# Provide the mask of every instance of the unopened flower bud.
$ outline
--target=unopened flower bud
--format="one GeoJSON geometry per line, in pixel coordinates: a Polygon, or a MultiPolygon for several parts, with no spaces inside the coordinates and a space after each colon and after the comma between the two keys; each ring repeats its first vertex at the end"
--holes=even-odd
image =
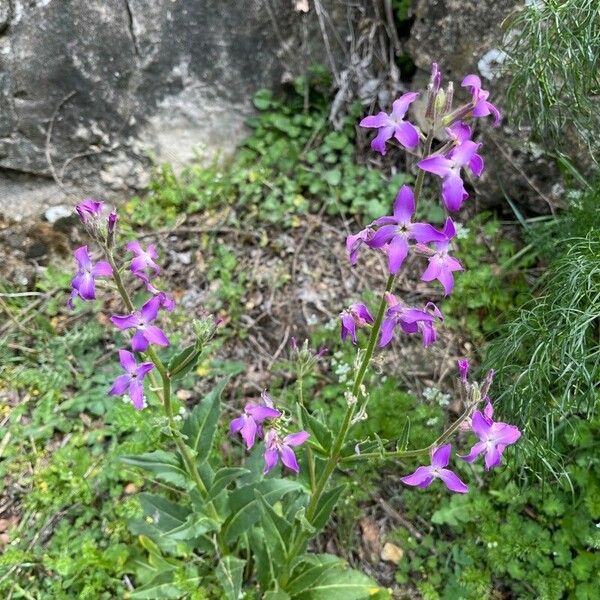
{"type": "Polygon", "coordinates": [[[458,367],[460,379],[464,384],[465,382],[466,384],[468,375],[469,369],[469,361],[466,359],[460,359],[462,360],[458,360],[458,367]]]}

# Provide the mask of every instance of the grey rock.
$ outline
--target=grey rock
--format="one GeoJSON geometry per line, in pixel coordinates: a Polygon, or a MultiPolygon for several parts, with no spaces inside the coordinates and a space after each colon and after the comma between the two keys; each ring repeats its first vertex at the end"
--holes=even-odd
{"type": "MultiPolygon", "coordinates": [[[[291,0],[10,0],[0,0],[0,208],[15,218],[54,203],[72,203],[83,196],[122,197],[130,188],[145,184],[140,171],[147,170],[151,158],[181,166],[197,155],[208,159],[229,154],[245,134],[244,119],[253,112],[251,97],[260,87],[276,87],[284,76],[301,74],[307,62],[325,62],[323,45],[314,13],[304,15],[291,0]],[[310,56],[301,56],[302,19],[310,19],[310,56]]],[[[345,27],[344,13],[333,0],[323,2],[333,20],[345,27]]]]}
{"type": "Polygon", "coordinates": [[[66,206],[62,205],[58,205],[50,207],[46,210],[44,214],[45,218],[48,222],[52,224],[56,223],[60,219],[67,218],[71,217],[73,213],[72,209],[66,206]]]}

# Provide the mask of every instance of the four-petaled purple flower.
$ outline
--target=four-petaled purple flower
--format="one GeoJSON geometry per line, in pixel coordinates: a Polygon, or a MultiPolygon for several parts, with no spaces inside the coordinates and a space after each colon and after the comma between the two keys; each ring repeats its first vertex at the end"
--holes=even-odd
{"type": "Polygon", "coordinates": [[[110,391],[109,394],[114,395],[121,395],[128,393],[135,408],[139,410],[144,409],[144,378],[146,374],[154,368],[154,364],[150,362],[142,363],[138,365],[133,354],[125,350],[119,350],[119,355],[120,363],[126,373],[116,378],[110,391]]]}
{"type": "Polygon", "coordinates": [[[357,328],[365,327],[368,324],[372,324],[374,320],[365,304],[359,303],[355,303],[341,313],[340,312],[341,322],[341,338],[343,342],[350,335],[353,344],[357,344],[357,328]]]}
{"type": "Polygon", "coordinates": [[[447,156],[433,155],[422,160],[417,165],[421,169],[439,176],[443,179],[442,190],[442,196],[444,204],[449,211],[458,211],[463,203],[469,196],[460,173],[462,168],[468,166],[474,175],[480,176],[484,167],[483,159],[477,152],[481,144],[476,143],[469,139],[461,143],[449,152],[447,156]]]}
{"type": "Polygon", "coordinates": [[[428,243],[434,241],[442,242],[445,238],[444,234],[438,231],[431,225],[424,223],[412,223],[412,218],[415,212],[415,204],[413,190],[408,186],[404,185],[400,189],[393,206],[393,215],[381,217],[375,220],[370,226],[377,225],[381,227],[365,242],[372,248],[384,248],[388,258],[389,272],[396,275],[409,252],[408,240],[412,239],[420,243],[428,243]]]}
{"type": "Polygon", "coordinates": [[[91,218],[97,217],[102,214],[105,206],[103,202],[91,199],[86,199],[76,206],[76,210],[81,220],[85,224],[91,218]]]}
{"type": "Polygon", "coordinates": [[[145,273],[147,269],[152,270],[155,276],[160,272],[160,268],[155,261],[158,257],[158,254],[154,245],[152,244],[148,245],[147,250],[144,250],[138,241],[132,241],[127,244],[126,248],[135,255],[131,262],[131,270],[133,274],[145,273]]]}
{"type": "Polygon", "coordinates": [[[111,320],[115,326],[122,330],[134,328],[137,329],[132,339],[132,349],[136,352],[145,352],[150,344],[161,346],[168,346],[169,342],[167,337],[159,327],[149,324],[156,319],[161,302],[160,298],[156,296],[147,301],[140,310],[124,316],[112,316],[111,320]]]}
{"type": "Polygon", "coordinates": [[[472,462],[481,454],[485,453],[485,468],[488,470],[499,465],[501,461],[502,454],[507,445],[513,444],[520,438],[521,434],[520,430],[515,426],[500,422],[495,422],[492,420],[493,412],[493,408],[490,402],[488,402],[483,413],[480,411],[474,411],[471,421],[471,427],[473,432],[478,436],[480,441],[475,444],[471,449],[468,455],[460,457],[467,462],[472,462]]]}
{"type": "Polygon", "coordinates": [[[262,423],[267,419],[275,419],[280,417],[282,413],[273,407],[270,397],[264,391],[262,395],[266,405],[248,403],[244,408],[244,414],[237,418],[232,420],[230,424],[230,430],[232,434],[239,432],[245,443],[248,449],[251,449],[255,442],[256,437],[263,438],[262,423]]]}
{"type": "Polygon", "coordinates": [[[386,301],[389,307],[386,311],[382,325],[379,346],[384,347],[389,344],[393,337],[394,330],[398,325],[406,334],[412,334],[421,332],[424,346],[426,347],[435,342],[437,336],[434,324],[435,320],[443,320],[443,316],[435,304],[430,302],[425,305],[425,310],[410,307],[400,302],[392,293],[386,293],[386,301]]]}
{"type": "Polygon", "coordinates": [[[355,234],[347,236],[346,241],[346,248],[349,260],[352,266],[355,266],[357,261],[360,248],[365,242],[366,244],[372,236],[374,232],[369,226],[355,234]]]}
{"type": "Polygon", "coordinates": [[[451,239],[455,237],[456,233],[455,227],[453,221],[447,217],[442,233],[443,233],[442,241],[434,241],[433,244],[435,251],[429,258],[429,265],[421,277],[421,280],[428,282],[437,279],[443,286],[445,295],[449,295],[452,291],[454,286],[454,279],[453,272],[464,270],[461,264],[456,258],[449,255],[449,247],[451,239]]]}
{"type": "Polygon", "coordinates": [[[274,429],[270,429],[267,433],[265,437],[266,450],[264,455],[265,465],[263,473],[266,474],[275,466],[280,458],[284,466],[296,473],[299,473],[299,466],[292,447],[302,445],[309,437],[309,433],[302,431],[287,435],[282,439],[274,429]]]}
{"type": "Polygon", "coordinates": [[[73,308],[73,299],[78,296],[85,300],[91,300],[95,299],[95,277],[112,277],[112,269],[109,263],[105,261],[98,261],[95,265],[92,261],[86,246],[82,246],[74,252],[74,256],[78,265],[78,270],[71,283],[72,289],[71,295],[67,304],[71,308],[73,308]]]}
{"type": "Polygon", "coordinates": [[[372,140],[371,145],[372,149],[385,155],[386,151],[386,142],[393,136],[400,144],[406,148],[411,149],[417,146],[419,142],[419,132],[416,127],[409,122],[403,119],[410,105],[420,94],[411,92],[403,95],[394,101],[391,114],[380,112],[376,115],[367,116],[360,122],[360,126],[366,128],[375,128],[379,129],[377,136],[372,140]]]}
{"type": "Polygon", "coordinates": [[[451,444],[447,444],[432,451],[431,456],[431,466],[419,466],[415,472],[399,479],[407,485],[424,488],[428,487],[436,478],[441,480],[451,492],[464,493],[468,492],[468,486],[453,472],[445,467],[448,465],[451,453],[451,444]]]}
{"type": "Polygon", "coordinates": [[[473,106],[472,113],[473,117],[484,117],[491,114],[494,118],[493,126],[496,127],[499,123],[501,119],[500,111],[492,103],[487,100],[489,96],[489,91],[483,90],[481,86],[481,79],[476,75],[471,74],[465,77],[460,86],[470,88],[473,106]]]}

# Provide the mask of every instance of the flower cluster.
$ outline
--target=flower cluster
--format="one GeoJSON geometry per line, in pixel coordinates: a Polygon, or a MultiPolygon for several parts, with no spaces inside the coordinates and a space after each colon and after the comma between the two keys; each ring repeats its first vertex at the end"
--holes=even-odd
{"type": "MultiPolygon", "coordinates": [[[[160,268],[156,262],[158,256],[155,246],[149,245],[145,250],[137,240],[126,244],[126,250],[133,255],[129,267],[132,275],[141,281],[151,296],[139,309],[133,308],[128,315],[112,315],[109,320],[120,330],[132,330],[131,349],[134,353],[146,353],[150,345],[164,347],[169,345],[169,341],[163,330],[155,324],[160,309],[170,310],[174,309],[174,301],[165,293],[156,288],[152,281],[160,272],[160,268]]],[[[109,262],[101,260],[94,262],[86,246],[79,247],[74,254],[77,265],[77,272],[71,283],[72,290],[67,305],[73,309],[76,297],[86,301],[96,299],[96,278],[115,278],[115,264],[110,262],[115,241],[115,228],[118,218],[116,211],[110,211],[102,201],[87,199],[75,207],[82,222],[90,234],[105,250],[109,262]]],[[[116,379],[109,393],[113,395],[128,395],[136,409],[142,409],[145,403],[144,388],[144,376],[155,367],[152,362],[143,362],[138,365],[134,354],[124,349],[119,349],[120,364],[125,373],[116,379]]]]}
{"type": "MultiPolygon", "coordinates": [[[[410,105],[419,95],[413,92],[406,93],[394,102],[391,113],[380,112],[361,121],[360,126],[379,130],[371,143],[372,149],[384,155],[388,146],[396,141],[404,148],[421,154],[417,164],[419,174],[414,189],[406,185],[401,186],[392,207],[391,215],[377,218],[360,231],[347,237],[346,248],[350,264],[356,266],[363,246],[379,252],[386,258],[390,281],[376,323],[365,303],[353,304],[340,314],[342,341],[349,337],[357,345],[357,330],[371,326],[379,333],[379,347],[383,348],[391,342],[396,330],[409,334],[420,334],[424,347],[436,342],[436,324],[443,320],[443,314],[433,302],[427,302],[422,308],[408,305],[392,293],[394,280],[411,252],[429,259],[420,277],[423,282],[439,282],[446,297],[454,290],[454,274],[463,270],[462,263],[452,255],[452,243],[456,235],[456,223],[448,214],[441,228],[415,220],[417,197],[422,189],[425,172],[441,178],[441,201],[446,210],[452,213],[457,212],[469,197],[464,175],[480,177],[484,169],[484,161],[479,152],[481,144],[472,140],[472,129],[466,119],[492,116],[495,127],[501,118],[497,108],[488,100],[489,92],[483,89],[477,75],[467,75],[461,85],[470,92],[470,100],[453,109],[453,86],[451,82],[444,91],[441,87],[441,73],[434,63],[429,84],[425,118],[428,131],[424,133],[406,119],[410,105]],[[439,147],[431,151],[434,139],[439,139],[439,147]]],[[[521,434],[515,426],[493,421],[493,409],[487,393],[494,375],[491,371],[482,387],[468,381],[468,361],[459,361],[460,380],[472,397],[471,414],[466,415],[462,430],[472,431],[480,439],[462,459],[470,463],[484,453],[486,470],[499,465],[504,449],[518,440],[521,434]],[[483,411],[475,409],[480,401],[487,403],[483,411]]],[[[451,491],[466,493],[469,488],[448,467],[453,447],[449,443],[432,447],[430,464],[401,479],[406,485],[426,487],[439,478],[451,491]]]]}
{"type": "Polygon", "coordinates": [[[230,430],[232,434],[239,433],[249,450],[253,447],[257,437],[265,440],[264,462],[265,460],[264,475],[274,468],[280,459],[284,466],[295,473],[299,473],[300,469],[293,448],[302,444],[310,437],[306,430],[293,433],[287,433],[282,432],[285,426],[282,412],[275,408],[272,400],[268,392],[262,391],[261,398],[264,404],[247,403],[242,415],[232,420],[230,424],[230,430]],[[264,426],[268,422],[269,428],[265,433],[264,426]]]}
{"type": "MultiPolygon", "coordinates": [[[[501,462],[502,454],[506,447],[517,442],[521,435],[520,431],[516,426],[501,422],[493,421],[493,407],[488,392],[492,382],[494,373],[490,370],[482,386],[468,382],[469,362],[463,359],[458,361],[459,380],[476,403],[482,398],[486,403],[484,411],[476,410],[464,421],[465,425],[461,430],[473,432],[480,440],[472,446],[468,455],[457,455],[463,460],[470,463],[474,462],[480,454],[485,454],[484,461],[486,470],[499,466],[501,462]]],[[[449,462],[451,453],[451,443],[431,450],[431,466],[420,466],[413,474],[400,478],[402,482],[409,486],[428,487],[438,477],[452,492],[466,493],[469,487],[461,481],[456,474],[446,468],[449,462]]]]}

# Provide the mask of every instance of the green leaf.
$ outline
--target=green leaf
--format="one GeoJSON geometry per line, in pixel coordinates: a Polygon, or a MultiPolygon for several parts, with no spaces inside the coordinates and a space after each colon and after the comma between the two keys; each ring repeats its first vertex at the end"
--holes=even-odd
{"type": "Polygon", "coordinates": [[[192,411],[185,421],[181,432],[187,437],[186,444],[193,449],[199,462],[206,461],[210,451],[215,434],[220,412],[220,397],[223,390],[228,381],[227,377],[218,383],[202,400],[192,411]]]}
{"type": "Polygon", "coordinates": [[[330,568],[315,581],[298,594],[292,596],[293,599],[302,600],[383,600],[391,597],[387,590],[378,586],[376,582],[358,571],[350,569],[330,568]]]}
{"type": "Polygon", "coordinates": [[[323,494],[318,503],[315,515],[312,521],[312,525],[318,530],[322,529],[328,521],[340,497],[347,488],[347,484],[343,483],[324,494],[323,494]]]}
{"type": "Polygon", "coordinates": [[[201,348],[199,348],[197,344],[193,344],[177,354],[169,361],[168,366],[169,377],[173,380],[183,377],[193,369],[195,368],[201,353],[201,348]]]}
{"type": "Polygon", "coordinates": [[[291,597],[286,592],[280,591],[268,591],[270,592],[266,592],[263,596],[263,600],[290,600],[291,597]]]}
{"type": "Polygon", "coordinates": [[[270,89],[259,89],[255,94],[253,100],[254,105],[257,109],[262,111],[267,109],[271,106],[273,99],[273,95],[270,89]]]}
{"type": "MultiPolygon", "coordinates": [[[[173,583],[173,573],[161,573],[154,578],[151,582],[135,590],[128,595],[129,598],[135,600],[143,600],[178,599],[184,596],[184,592],[173,583]]],[[[199,581],[201,578],[195,578],[199,581]]]]}
{"type": "Polygon", "coordinates": [[[247,485],[232,492],[229,497],[229,507],[231,513],[223,527],[225,540],[230,543],[234,541],[242,534],[246,532],[260,519],[261,513],[260,506],[255,496],[255,490],[259,491],[268,503],[274,502],[290,492],[302,490],[302,486],[297,481],[286,479],[269,479],[253,484],[247,485]]]}
{"type": "Polygon", "coordinates": [[[266,542],[274,553],[274,557],[277,564],[284,564],[286,559],[288,550],[287,543],[292,539],[292,524],[287,521],[283,516],[279,515],[258,490],[255,490],[255,496],[259,503],[263,516],[262,521],[266,542]]]}
{"type": "Polygon", "coordinates": [[[324,175],[325,180],[332,186],[336,186],[340,184],[342,176],[341,171],[337,169],[332,169],[325,172],[324,175]]]}
{"type": "Polygon", "coordinates": [[[125,464],[135,466],[151,473],[155,474],[156,478],[167,483],[173,484],[184,489],[189,489],[193,483],[185,469],[179,456],[159,450],[139,455],[127,455],[119,457],[120,461],[125,464]]]}
{"type": "Polygon", "coordinates": [[[344,568],[345,562],[336,556],[324,554],[325,555],[307,555],[298,566],[294,569],[291,579],[285,587],[287,592],[293,597],[297,597],[307,589],[318,584],[323,577],[332,569],[339,569],[344,568]]]}
{"type": "Polygon", "coordinates": [[[408,447],[411,423],[410,422],[410,418],[407,416],[403,427],[397,442],[396,445],[396,449],[399,451],[405,451],[408,447]]]}
{"type": "Polygon", "coordinates": [[[301,407],[304,423],[316,440],[321,446],[326,451],[330,449],[333,441],[333,434],[325,424],[307,411],[304,407],[301,407]]]}
{"type": "Polygon", "coordinates": [[[238,467],[226,467],[218,470],[215,475],[206,501],[208,502],[212,500],[228,485],[235,480],[244,475],[245,475],[251,472],[247,469],[238,467]]]}
{"type": "Polygon", "coordinates": [[[241,592],[244,568],[246,561],[229,555],[222,558],[216,568],[216,576],[225,594],[227,600],[239,600],[241,592]]]}

